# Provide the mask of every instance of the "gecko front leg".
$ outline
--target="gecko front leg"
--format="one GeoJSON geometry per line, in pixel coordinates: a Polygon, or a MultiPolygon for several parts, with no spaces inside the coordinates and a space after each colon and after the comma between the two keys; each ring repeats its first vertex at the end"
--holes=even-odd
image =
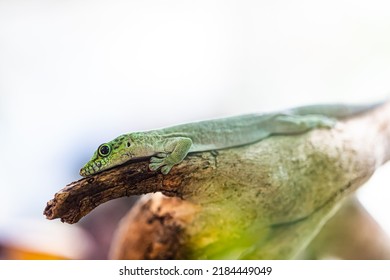
{"type": "Polygon", "coordinates": [[[168,174],[172,167],[181,162],[185,158],[189,151],[193,143],[191,139],[186,137],[174,137],[163,140],[162,147],[163,145],[163,152],[158,152],[155,156],[151,157],[149,166],[150,170],[155,171],[161,167],[161,172],[164,174],[168,174]]]}

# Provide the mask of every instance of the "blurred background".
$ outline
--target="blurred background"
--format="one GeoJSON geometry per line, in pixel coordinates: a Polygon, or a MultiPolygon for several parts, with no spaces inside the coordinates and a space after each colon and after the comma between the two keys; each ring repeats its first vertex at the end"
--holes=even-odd
{"type": "MultiPolygon", "coordinates": [[[[126,132],[153,129],[185,122],[252,112],[275,110],[293,106],[315,103],[342,102],[360,103],[377,101],[389,97],[390,83],[390,2],[374,0],[289,1],[285,0],[262,1],[248,0],[200,0],[194,1],[120,0],[114,1],[38,0],[34,1],[0,0],[0,162],[0,258],[22,259],[39,258],[105,259],[116,224],[131,206],[136,198],[123,198],[102,205],[74,226],[46,220],[42,213],[48,200],[65,185],[80,178],[78,171],[88,160],[98,145],[126,132]]],[[[359,199],[386,231],[390,234],[390,191],[388,187],[390,166],[386,165],[359,192],[359,199]]]]}

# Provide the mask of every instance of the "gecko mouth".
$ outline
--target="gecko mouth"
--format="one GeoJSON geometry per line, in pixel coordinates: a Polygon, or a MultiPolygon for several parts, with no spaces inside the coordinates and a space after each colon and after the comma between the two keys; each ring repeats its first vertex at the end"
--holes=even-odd
{"type": "Polygon", "coordinates": [[[96,173],[100,171],[101,171],[102,163],[99,161],[95,162],[91,163],[93,164],[86,165],[80,169],[80,170],[79,174],[84,177],[95,174],[96,173]]]}
{"type": "Polygon", "coordinates": [[[115,166],[123,164],[130,160],[133,161],[134,159],[138,159],[133,153],[127,152],[122,155],[121,161],[117,163],[110,163],[110,161],[106,158],[101,158],[93,162],[90,162],[80,169],[79,174],[84,177],[92,175],[102,171],[105,170],[109,169],[115,166]]]}

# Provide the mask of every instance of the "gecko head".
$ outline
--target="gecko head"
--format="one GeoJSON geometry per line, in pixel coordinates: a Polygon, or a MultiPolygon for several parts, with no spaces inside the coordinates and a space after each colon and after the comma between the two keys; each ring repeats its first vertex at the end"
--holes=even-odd
{"type": "Polygon", "coordinates": [[[117,166],[126,162],[134,157],[134,153],[132,153],[132,149],[131,140],[129,135],[122,135],[109,142],[101,144],[94,153],[92,157],[80,170],[80,175],[84,177],[89,176],[110,168],[117,166]]]}

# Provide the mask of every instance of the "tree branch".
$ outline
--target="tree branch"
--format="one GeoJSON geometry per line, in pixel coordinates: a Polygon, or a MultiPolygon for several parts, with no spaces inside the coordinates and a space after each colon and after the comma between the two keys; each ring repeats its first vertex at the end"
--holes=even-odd
{"type": "Polygon", "coordinates": [[[50,220],[60,218],[62,222],[75,223],[99,205],[110,200],[125,196],[140,195],[148,193],[161,192],[168,196],[173,196],[182,197],[184,193],[184,188],[190,181],[195,180],[199,177],[204,177],[215,169],[215,157],[210,153],[206,153],[199,155],[194,155],[190,156],[167,175],[163,175],[158,172],[153,172],[148,169],[149,159],[130,162],[123,165],[71,183],[55,194],[54,198],[48,202],[43,214],[50,220]]]}
{"type": "Polygon", "coordinates": [[[376,109],[342,122],[335,129],[317,129],[304,134],[289,136],[274,136],[251,145],[212,152],[191,154],[180,164],[174,167],[168,175],[148,171],[148,159],[132,162],[70,184],[56,194],[53,200],[49,201],[44,212],[48,219],[60,218],[66,223],[74,223],[100,204],[122,196],[136,195],[159,191],[166,195],[179,197],[200,208],[188,224],[179,223],[183,228],[183,243],[187,249],[186,258],[291,258],[307,245],[326,221],[334,213],[339,202],[365,182],[373,173],[375,169],[390,158],[390,104],[386,104],[376,109]]]}

